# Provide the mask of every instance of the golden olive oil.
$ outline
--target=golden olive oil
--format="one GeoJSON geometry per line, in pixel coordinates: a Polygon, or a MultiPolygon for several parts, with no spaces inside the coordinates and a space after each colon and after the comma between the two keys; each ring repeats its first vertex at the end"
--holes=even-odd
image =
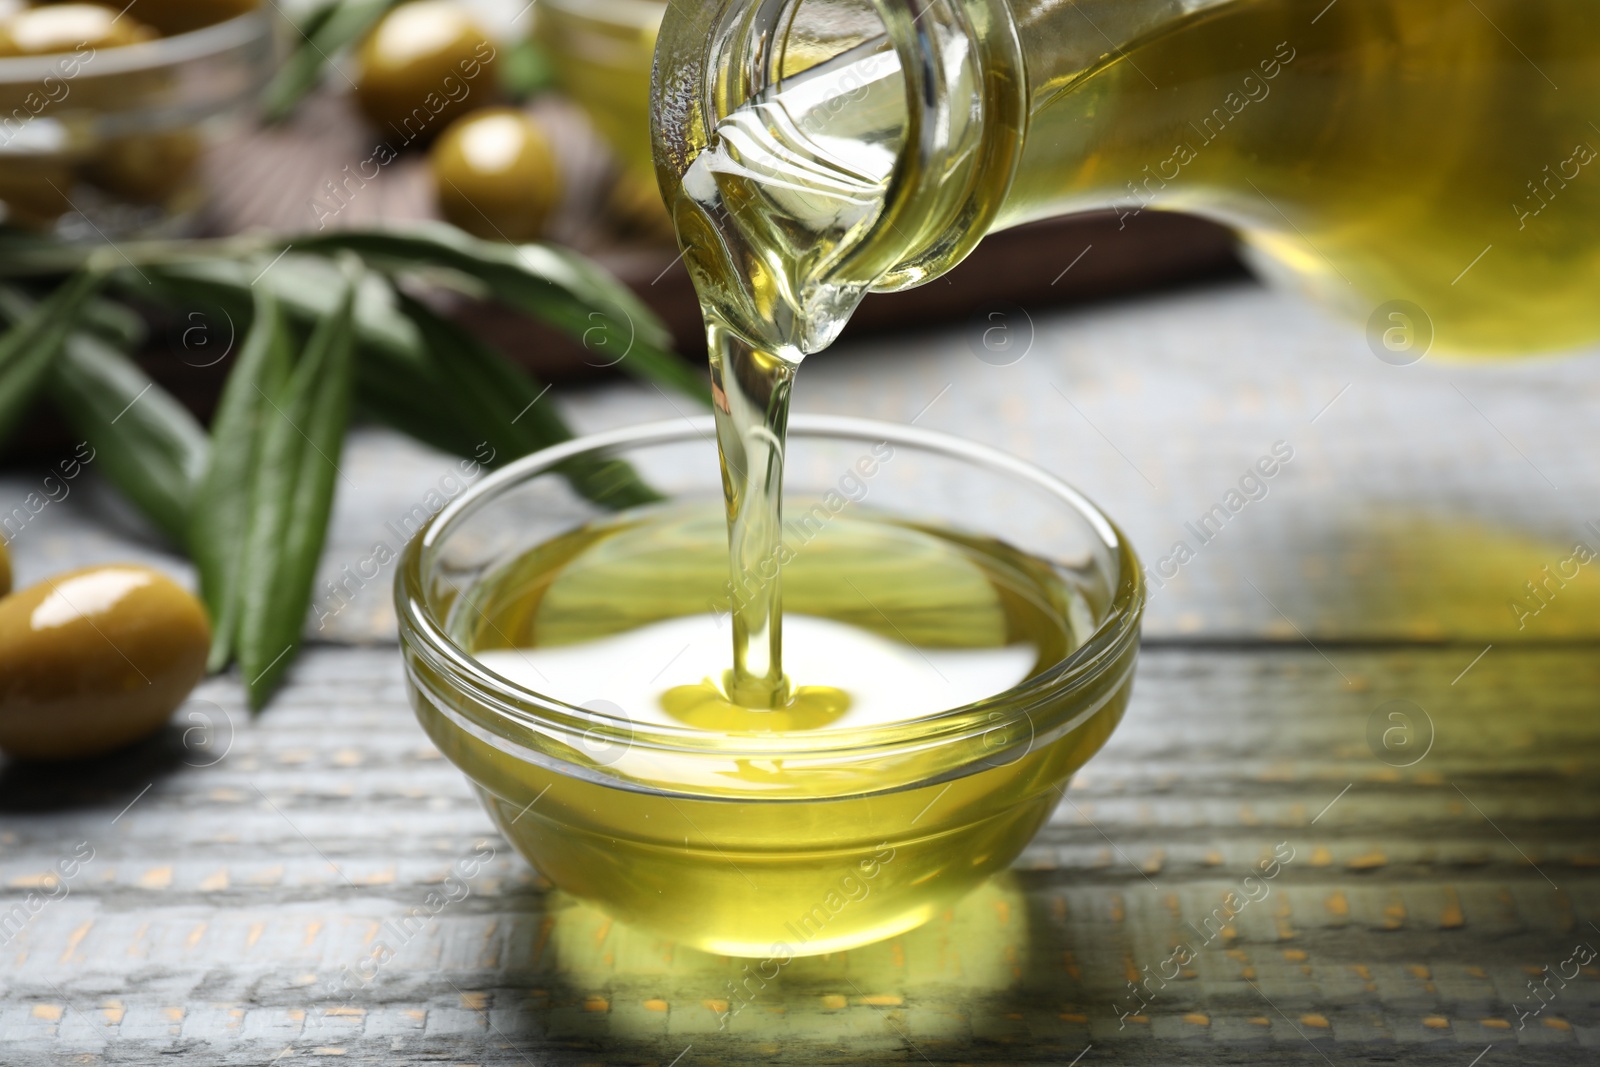
{"type": "Polygon", "coordinates": [[[927,718],[1008,690],[1063,660],[1095,626],[1091,608],[1063,570],[994,538],[966,535],[887,516],[854,502],[836,512],[802,499],[783,530],[785,650],[798,691],[812,683],[846,696],[842,703],[795,701],[770,709],[749,709],[730,701],[674,699],[674,694],[703,690],[726,669],[735,597],[759,593],[753,586],[729,590],[726,510],[710,500],[644,506],[572,531],[509,562],[466,591],[449,616],[451,636],[488,670],[539,693],[610,716],[631,718],[641,734],[688,729],[706,742],[693,753],[642,743],[598,741],[586,755],[611,777],[588,777],[518,757],[464,732],[435,732],[447,755],[472,771],[502,829],[555,883],[627,921],[689,945],[736,955],[809,955],[871,941],[920,924],[1011,860],[1057,803],[1054,786],[1098,748],[1123,713],[1126,671],[1072,712],[1046,700],[1022,726],[980,720],[962,740],[918,751],[927,718]],[[817,730],[844,737],[857,729],[909,744],[894,760],[843,745],[836,753],[787,757],[782,746],[817,730]],[[1054,729],[1076,715],[1073,730],[1054,729]]]}
{"type": "Polygon", "coordinates": [[[1070,29],[1064,5],[1039,5],[1019,26],[1036,82],[1019,171],[1004,197],[997,226],[1112,204],[1124,215],[1151,208],[1191,211],[1234,225],[1264,263],[1363,320],[1386,301],[1410,300],[1429,318],[1440,349],[1501,355],[1578,346],[1600,338],[1600,43],[1600,5],[1569,0],[1232,0],[1164,23],[1085,70],[1049,62],[1047,55],[1070,29]]]}
{"type": "Polygon", "coordinates": [[[907,721],[984,700],[1024,681],[1068,655],[1092,624],[1086,606],[1059,570],[996,539],[967,536],[874,513],[861,504],[832,513],[818,503],[802,500],[797,510],[827,517],[789,523],[782,536],[787,648],[799,684],[838,689],[842,699],[822,717],[788,703],[769,710],[691,703],[681,690],[724,673],[737,598],[758,598],[774,567],[729,590],[725,514],[712,503],[647,506],[576,530],[523,556],[481,581],[454,615],[457,639],[491,670],[538,691],[578,705],[600,699],[619,706],[639,725],[688,725],[713,732],[872,727],[907,721]]]}

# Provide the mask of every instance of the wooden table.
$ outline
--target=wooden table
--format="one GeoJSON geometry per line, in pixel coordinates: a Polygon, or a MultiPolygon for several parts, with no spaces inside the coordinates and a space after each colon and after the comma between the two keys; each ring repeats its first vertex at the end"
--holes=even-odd
{"type": "MultiPolygon", "coordinates": [[[[56,894],[0,946],[0,1064],[255,1064],[303,1062],[530,1064],[980,1063],[1591,1064],[1600,1059],[1600,958],[1579,964],[1600,942],[1600,586],[1594,563],[1519,614],[1511,603],[1582,540],[1600,549],[1600,363],[1589,357],[1493,365],[1381,364],[1359,333],[1283,297],[1240,283],[1061,313],[1009,312],[1032,341],[1011,367],[980,362],[971,342],[990,322],[850,343],[809,363],[800,376],[799,408],[909,420],[997,443],[1070,477],[1122,522],[1152,566],[1280,440],[1294,451],[1282,472],[1153,594],[1134,703],[1124,724],[1011,872],[929,926],[877,946],[793,964],[722,1032],[717,1015],[740,966],[633,933],[553,890],[497,837],[458,773],[425,742],[404,701],[385,574],[320,632],[277,702],[252,721],[232,677],[207,682],[156,742],[92,765],[50,770],[0,763],[0,915],[35,890],[56,894]],[[486,845],[495,852],[466,895],[403,939],[391,923],[426,901],[457,860],[486,845]],[[331,999],[328,985],[383,942],[399,951],[347,1005],[331,999]],[[1276,850],[1284,861],[1261,898],[1219,923],[1224,896],[1276,850]],[[44,875],[75,851],[94,850],[62,893],[44,875]],[[1127,983],[1164,970],[1176,976],[1135,1003],[1127,983]],[[1163,966],[1179,943],[1195,947],[1192,964],[1163,966]]],[[[446,469],[446,461],[377,430],[353,438],[324,576],[358,560],[446,469]]],[[[82,561],[135,558],[186,569],[102,489],[87,481],[36,518],[12,546],[24,582],[82,561]]],[[[565,391],[557,401],[584,428],[674,416],[673,400],[620,381],[565,391]]],[[[24,496],[37,476],[20,470],[0,476],[0,505],[24,496]]]]}

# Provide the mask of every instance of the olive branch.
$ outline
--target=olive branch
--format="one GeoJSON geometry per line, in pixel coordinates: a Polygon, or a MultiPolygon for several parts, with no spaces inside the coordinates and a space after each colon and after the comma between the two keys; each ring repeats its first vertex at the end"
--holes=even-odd
{"type": "MultiPolygon", "coordinates": [[[[656,316],[626,287],[576,252],[541,244],[513,246],[482,241],[440,222],[398,228],[195,241],[150,241],[89,248],[15,231],[0,234],[0,444],[43,396],[99,452],[106,477],[159,531],[194,560],[214,633],[208,666],[215,672],[237,661],[253,707],[264,706],[298,650],[330,517],[344,433],[358,411],[445,452],[468,458],[485,442],[499,464],[570,438],[573,433],[551,404],[534,405],[545,388],[533,375],[417,297],[424,289],[445,289],[493,301],[545,322],[583,343],[628,351],[625,371],[706,402],[704,379],[670,351],[670,337],[656,316]],[[129,356],[144,342],[144,321],[128,301],[181,311],[198,303],[223,310],[245,332],[208,431],[129,356]]],[[[615,508],[653,500],[656,495],[622,462],[568,464],[562,471],[577,491],[615,508]]]]}

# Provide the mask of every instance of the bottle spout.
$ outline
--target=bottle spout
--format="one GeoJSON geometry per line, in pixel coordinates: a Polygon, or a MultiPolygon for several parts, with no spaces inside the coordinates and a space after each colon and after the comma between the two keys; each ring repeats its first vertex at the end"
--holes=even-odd
{"type": "Polygon", "coordinates": [[[900,289],[923,281],[957,261],[989,228],[1018,159],[1028,100],[1021,51],[1008,5],[1000,0],[724,0],[720,3],[672,5],[661,30],[654,71],[652,121],[658,179],[685,241],[686,260],[700,290],[742,287],[721,301],[728,324],[756,341],[801,329],[804,352],[826,346],[866,291],[900,289]]]}

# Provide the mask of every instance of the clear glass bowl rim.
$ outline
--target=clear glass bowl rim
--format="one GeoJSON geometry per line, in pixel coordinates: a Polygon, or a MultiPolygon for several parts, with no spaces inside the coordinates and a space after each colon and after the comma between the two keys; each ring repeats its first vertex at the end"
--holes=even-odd
{"type": "Polygon", "coordinates": [[[841,756],[886,755],[912,748],[966,742],[1026,720],[1029,730],[1060,737],[1088,719],[1099,706],[1077,709],[1069,695],[1100,682],[1137,642],[1146,594],[1141,566],[1121,530],[1081,493],[1041,468],[997,449],[948,434],[903,425],[845,416],[797,415],[790,420],[790,436],[888,442],[990,468],[1050,493],[1087,523],[1118,567],[1109,604],[1093,633],[1066,658],[1012,688],[978,702],[887,725],[818,731],[790,735],[769,733],[711,734],[689,727],[640,726],[631,720],[568,704],[519,685],[488,670],[450,638],[428,600],[424,570],[458,524],[521,483],[552,472],[558,464],[584,454],[714,439],[715,426],[710,415],[643,424],[580,437],[530,454],[483,478],[444,507],[405,545],[395,579],[395,601],[402,652],[422,656],[458,692],[492,715],[483,723],[508,742],[513,726],[572,738],[597,736],[675,754],[822,761],[841,756]],[[1048,702],[1072,709],[1064,721],[1037,724],[1031,714],[1048,702]]]}
{"type": "MultiPolygon", "coordinates": [[[[95,50],[93,66],[72,79],[90,79],[163,69],[194,60],[222,54],[272,34],[272,20],[268,4],[264,0],[261,6],[217,23],[186,32],[135,44],[95,50]]],[[[57,70],[64,59],[75,56],[75,51],[33,56],[0,57],[0,85],[20,85],[40,82],[47,77],[61,77],[57,70]]]]}
{"type": "Polygon", "coordinates": [[[559,9],[563,14],[576,16],[590,21],[643,30],[652,30],[659,25],[670,0],[543,0],[543,6],[559,9]]]}

